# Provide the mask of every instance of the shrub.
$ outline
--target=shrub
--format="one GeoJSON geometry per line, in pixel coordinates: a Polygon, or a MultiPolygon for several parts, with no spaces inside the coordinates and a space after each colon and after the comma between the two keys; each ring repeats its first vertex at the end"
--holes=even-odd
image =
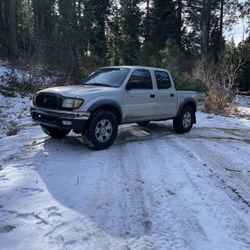
{"type": "Polygon", "coordinates": [[[194,91],[203,92],[201,93],[206,93],[208,92],[208,88],[207,87],[203,81],[199,79],[192,79],[192,77],[187,74],[185,75],[181,73],[176,71],[172,71],[173,79],[174,77],[175,85],[177,90],[194,91]]]}

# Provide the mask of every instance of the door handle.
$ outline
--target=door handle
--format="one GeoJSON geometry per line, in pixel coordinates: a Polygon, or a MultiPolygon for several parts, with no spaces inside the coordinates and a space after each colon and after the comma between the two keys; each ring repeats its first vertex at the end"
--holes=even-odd
{"type": "Polygon", "coordinates": [[[172,97],[176,96],[172,93],[169,95],[172,97]]]}
{"type": "Polygon", "coordinates": [[[151,98],[155,98],[155,94],[151,94],[150,96],[151,98]]]}

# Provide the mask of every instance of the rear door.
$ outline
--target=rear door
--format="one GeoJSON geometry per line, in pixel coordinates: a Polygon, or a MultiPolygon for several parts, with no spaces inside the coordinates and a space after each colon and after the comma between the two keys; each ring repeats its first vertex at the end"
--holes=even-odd
{"type": "Polygon", "coordinates": [[[136,69],[132,74],[127,84],[127,86],[133,83],[133,88],[129,90],[124,90],[124,118],[126,122],[137,121],[143,121],[150,120],[156,117],[156,91],[153,86],[152,77],[150,71],[145,69],[136,69]]]}
{"type": "Polygon", "coordinates": [[[177,111],[177,102],[178,100],[175,88],[173,83],[168,72],[166,71],[156,70],[155,72],[154,70],[154,75],[156,82],[158,90],[157,114],[157,118],[162,119],[171,118],[175,116],[177,111]]]}

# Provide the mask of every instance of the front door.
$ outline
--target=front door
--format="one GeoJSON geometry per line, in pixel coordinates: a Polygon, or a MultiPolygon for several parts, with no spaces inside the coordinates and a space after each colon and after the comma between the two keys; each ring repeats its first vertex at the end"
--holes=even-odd
{"type": "Polygon", "coordinates": [[[153,86],[151,74],[149,70],[137,69],[132,74],[127,84],[126,89],[124,93],[124,118],[126,122],[137,121],[145,121],[153,119],[156,115],[156,109],[157,97],[153,86]]]}

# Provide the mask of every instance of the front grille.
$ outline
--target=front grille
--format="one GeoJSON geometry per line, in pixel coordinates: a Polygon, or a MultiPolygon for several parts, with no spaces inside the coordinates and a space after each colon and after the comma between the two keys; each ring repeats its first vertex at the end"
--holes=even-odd
{"type": "Polygon", "coordinates": [[[37,95],[35,101],[35,105],[38,107],[50,109],[61,109],[62,107],[62,97],[58,95],[52,94],[48,94],[42,93],[37,95]]]}

